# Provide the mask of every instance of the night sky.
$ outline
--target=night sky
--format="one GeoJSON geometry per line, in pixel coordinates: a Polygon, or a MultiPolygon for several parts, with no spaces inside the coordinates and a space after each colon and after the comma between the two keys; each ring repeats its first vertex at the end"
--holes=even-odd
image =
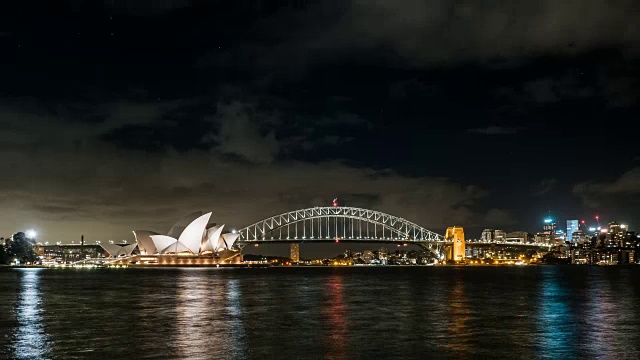
{"type": "Polygon", "coordinates": [[[239,228],[274,214],[305,207],[329,205],[336,196],[343,205],[375,209],[403,217],[442,234],[447,226],[464,226],[468,237],[479,237],[482,227],[537,232],[548,212],[563,225],[566,218],[616,220],[640,229],[640,153],[638,145],[640,78],[640,1],[536,1],[486,2],[431,0],[224,1],[170,0],[60,1],[2,1],[0,11],[0,227],[2,237],[29,228],[38,229],[41,241],[102,240],[134,239],[131,230],[148,229],[163,232],[184,215],[197,210],[212,211],[214,222],[239,228]]]}

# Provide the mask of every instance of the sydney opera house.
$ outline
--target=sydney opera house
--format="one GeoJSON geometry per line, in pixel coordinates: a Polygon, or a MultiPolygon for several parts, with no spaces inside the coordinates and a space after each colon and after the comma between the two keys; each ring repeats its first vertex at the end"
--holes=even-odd
{"type": "Polygon", "coordinates": [[[166,235],[146,230],[139,230],[133,231],[137,244],[126,245],[108,244],[101,245],[113,260],[112,264],[133,265],[173,265],[178,266],[182,265],[201,266],[238,263],[242,261],[241,252],[233,246],[240,235],[234,231],[230,232],[224,232],[224,225],[217,226],[210,222],[212,213],[197,212],[186,217],[176,223],[166,235]]]}

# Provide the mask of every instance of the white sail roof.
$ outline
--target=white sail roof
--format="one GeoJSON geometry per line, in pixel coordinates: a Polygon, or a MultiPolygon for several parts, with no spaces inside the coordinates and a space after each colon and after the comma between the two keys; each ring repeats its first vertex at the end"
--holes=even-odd
{"type": "Polygon", "coordinates": [[[161,252],[166,248],[173,244],[175,244],[178,240],[172,237],[164,235],[152,235],[150,236],[154,244],[156,249],[156,253],[160,253],[161,252]]]}
{"type": "Polygon", "coordinates": [[[164,254],[173,253],[177,253],[190,252],[192,251],[183,244],[178,241],[177,241],[167,247],[160,252],[164,254]]]}
{"type": "Polygon", "coordinates": [[[190,223],[184,230],[178,239],[178,242],[184,245],[194,254],[198,254],[200,250],[200,246],[204,235],[205,229],[208,223],[212,213],[210,212],[199,217],[190,223]]]}
{"type": "Polygon", "coordinates": [[[206,251],[214,251],[214,244],[216,244],[221,232],[224,225],[220,226],[214,226],[208,229],[207,230],[205,237],[205,241],[203,243],[201,248],[201,252],[206,251]]]}
{"type": "Polygon", "coordinates": [[[226,248],[230,250],[233,246],[235,242],[238,238],[240,234],[238,233],[228,233],[222,235],[226,244],[226,248]]]}
{"type": "Polygon", "coordinates": [[[167,235],[174,238],[178,238],[179,236],[185,229],[194,219],[203,215],[203,211],[197,211],[187,215],[182,218],[175,223],[170,229],[167,235]]]}
{"type": "Polygon", "coordinates": [[[101,244],[100,246],[106,251],[108,252],[111,257],[127,256],[131,255],[131,254],[137,245],[138,244],[131,244],[123,246],[118,244],[101,244]]]}
{"type": "Polygon", "coordinates": [[[158,250],[155,246],[154,242],[151,238],[151,235],[159,235],[156,233],[151,231],[143,230],[137,230],[133,232],[134,236],[138,245],[139,250],[143,254],[154,254],[158,252],[158,250]]]}

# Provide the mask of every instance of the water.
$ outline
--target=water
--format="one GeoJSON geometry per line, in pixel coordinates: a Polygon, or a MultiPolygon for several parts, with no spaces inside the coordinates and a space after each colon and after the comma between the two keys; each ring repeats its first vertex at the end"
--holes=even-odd
{"type": "Polygon", "coordinates": [[[31,359],[154,359],[172,358],[205,359],[294,359],[469,358],[597,358],[640,359],[640,267],[529,266],[525,267],[394,267],[219,269],[9,269],[0,271],[0,358],[31,359]]]}

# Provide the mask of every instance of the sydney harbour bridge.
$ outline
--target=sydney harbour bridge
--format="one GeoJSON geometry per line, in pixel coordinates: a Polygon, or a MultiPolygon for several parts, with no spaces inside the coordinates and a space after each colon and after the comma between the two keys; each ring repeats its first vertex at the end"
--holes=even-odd
{"type": "MultiPolygon", "coordinates": [[[[340,206],[334,199],[333,206],[315,207],[290,211],[266,218],[238,230],[223,233],[224,224],[218,226],[210,222],[211,212],[204,214],[198,212],[185,217],[185,223],[179,222],[174,225],[166,236],[151,231],[139,230],[133,231],[137,243],[125,246],[113,244],[102,246],[110,255],[108,262],[115,264],[129,264],[140,263],[165,265],[212,264],[225,263],[233,259],[242,261],[242,250],[247,246],[257,246],[264,244],[286,243],[290,245],[290,257],[293,262],[300,261],[300,245],[306,243],[339,242],[372,243],[390,243],[402,246],[415,245],[431,253],[437,262],[445,261],[465,262],[466,247],[505,247],[538,249],[546,244],[532,244],[498,241],[477,243],[465,241],[463,228],[459,226],[448,227],[443,236],[406,219],[375,210],[361,208],[340,206]],[[138,253],[132,252],[137,247],[138,253]]],[[[87,259],[80,262],[92,262],[100,259],[87,259]]]]}
{"type": "MultiPolygon", "coordinates": [[[[405,219],[378,211],[362,208],[337,206],[334,202],[334,206],[317,207],[295,210],[269,217],[238,230],[240,235],[236,245],[240,249],[248,245],[254,245],[274,243],[290,243],[292,260],[297,261],[299,257],[299,243],[335,242],[388,243],[413,244],[431,252],[437,259],[442,260],[446,257],[454,259],[464,255],[465,240],[461,227],[443,236],[405,219]]],[[[474,244],[472,246],[494,246],[541,247],[535,244],[505,243],[474,244]]]]}

